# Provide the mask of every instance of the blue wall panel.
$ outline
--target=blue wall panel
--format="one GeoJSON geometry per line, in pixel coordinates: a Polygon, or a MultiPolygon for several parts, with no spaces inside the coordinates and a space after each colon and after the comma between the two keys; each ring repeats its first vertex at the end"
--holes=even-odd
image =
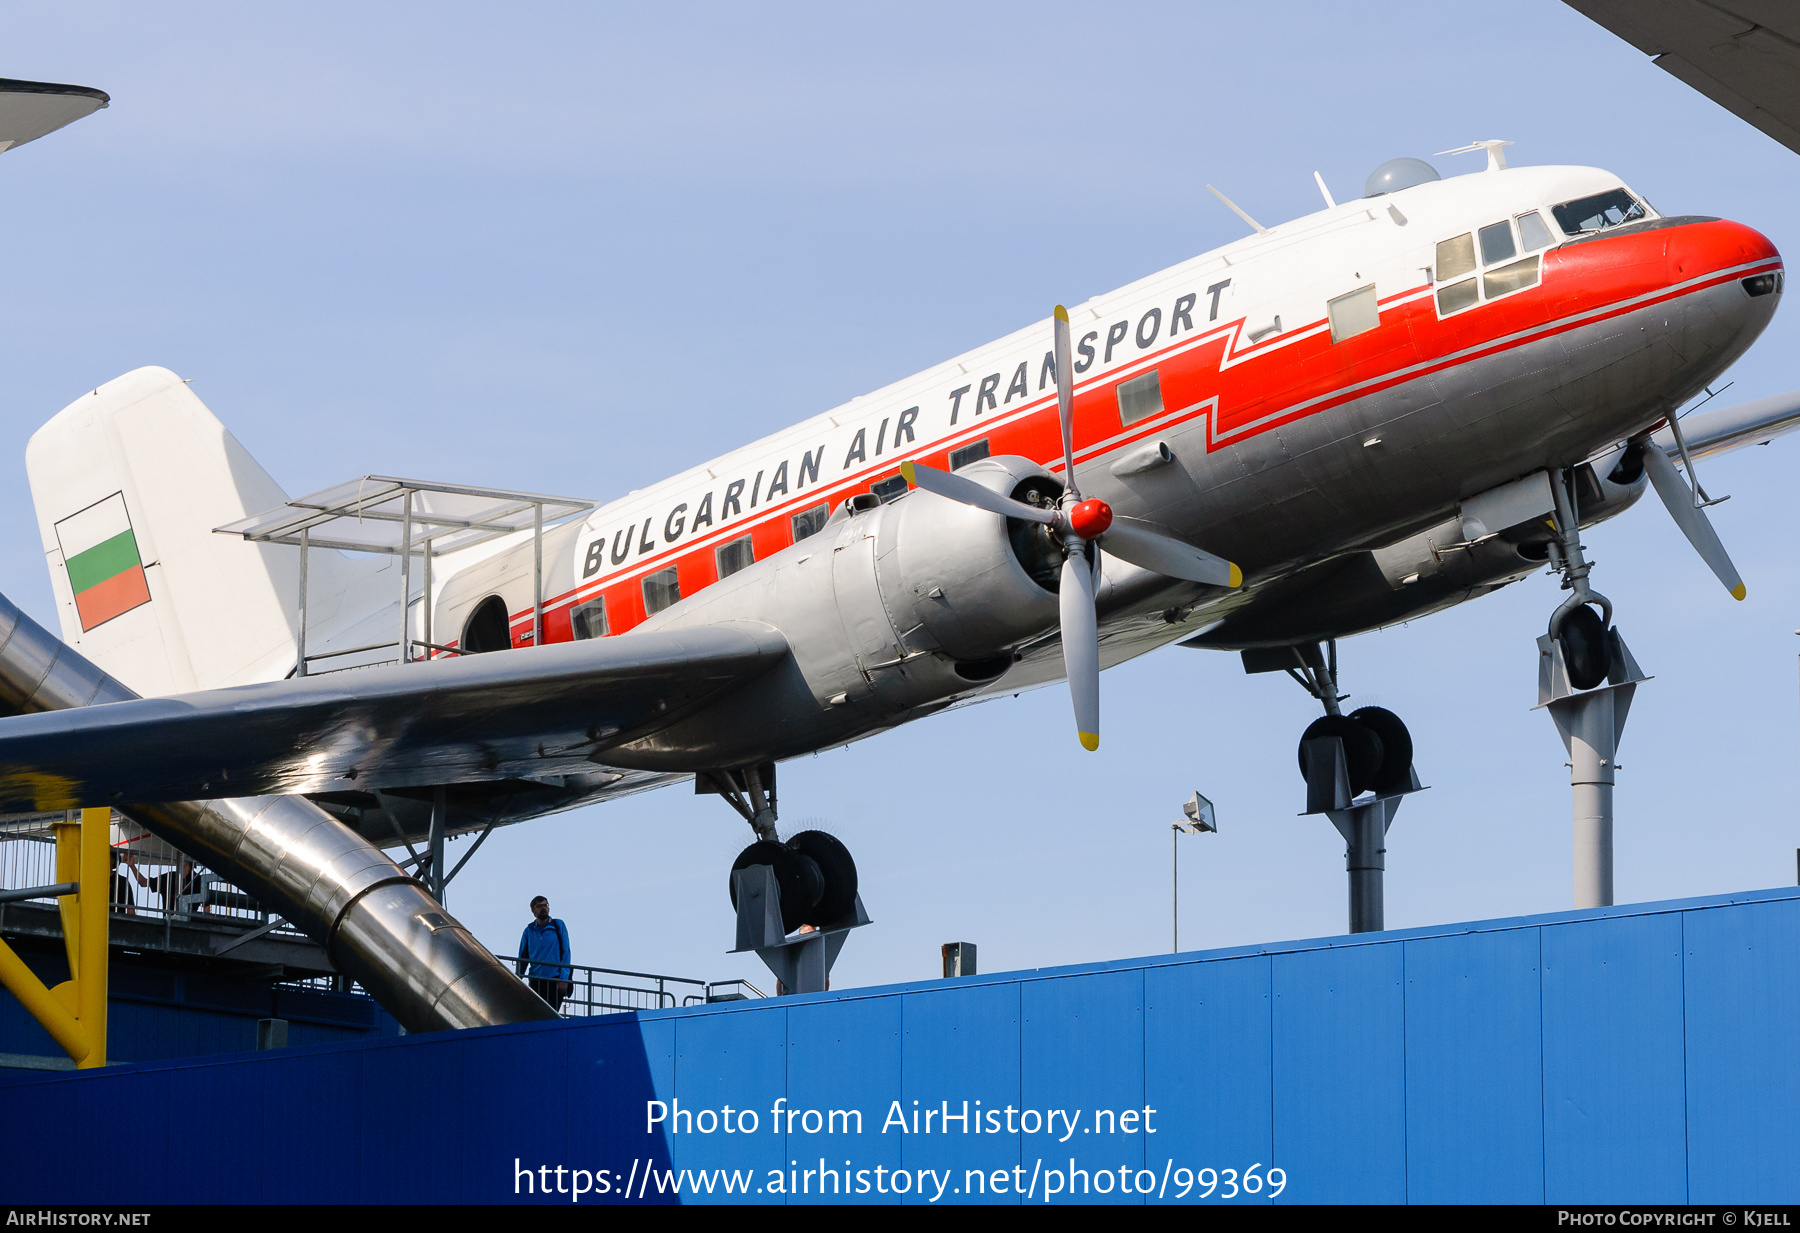
{"type": "Polygon", "coordinates": [[[820,1114],[811,1123],[804,1112],[787,1142],[788,1157],[818,1172],[795,1201],[806,1203],[838,1202],[864,1184],[872,1195],[876,1166],[890,1171],[903,1165],[903,1140],[899,1135],[879,1130],[901,1088],[903,1000],[897,997],[874,997],[833,1004],[799,1004],[786,1012],[788,1035],[786,1089],[791,1106],[820,1114]],[[854,1122],[859,1132],[850,1133],[852,1111],[861,1114],[854,1122]]]}
{"type": "MultiPolygon", "coordinates": [[[[1150,1159],[1165,1158],[1191,1170],[1271,1166],[1273,1159],[1271,960],[1264,955],[1206,963],[1178,963],[1145,970],[1145,1102],[1158,1110],[1159,1125],[1150,1159]]],[[[1164,1195],[1176,1202],[1202,1203],[1197,1186],[1188,1186],[1184,1200],[1179,1185],[1164,1195]]],[[[1232,1203],[1267,1202],[1266,1193],[1240,1193],[1232,1203]]]]}
{"type": "MultiPolygon", "coordinates": [[[[1800,1202],[1800,893],[1790,890],[1536,918],[543,1024],[118,1066],[90,1073],[0,1071],[0,1203],[620,1202],[737,1202],[1354,1201],[1628,1203],[1800,1202]],[[74,1124],[127,1129],[129,1168],[81,1169],[53,1129],[74,1124]],[[1274,1168],[1288,1177],[1280,1196],[1262,1179],[1274,1168]]],[[[131,1030],[190,1044],[231,1024],[184,1024],[167,1001],[131,1030]]]]}
{"type": "Polygon", "coordinates": [[[1147,1136],[1144,1131],[1143,971],[1121,970],[1029,982],[1021,988],[1021,1163],[1031,1169],[1026,1200],[1041,1202],[1049,1189],[1064,1201],[1142,1203],[1136,1189],[1123,1193],[1121,1167],[1136,1175],[1145,1165],[1147,1136]]]}
{"type": "MultiPolygon", "coordinates": [[[[772,1170],[800,1182],[798,1156],[788,1152],[787,1113],[793,1106],[787,1087],[786,1027],[787,1007],[778,1003],[763,1013],[718,1011],[681,1017],[677,1022],[674,1100],[670,1101],[670,1153],[674,1170],[753,1170],[760,1184],[772,1170]],[[684,1120],[676,1127],[675,1102],[697,1117],[709,1109],[721,1116],[724,1106],[758,1111],[759,1129],[751,1134],[708,1133],[684,1120]],[[775,1123],[779,1104],[781,1126],[775,1123]]],[[[674,1193],[657,1187],[664,1174],[654,1174],[645,1197],[674,1193]]],[[[684,1195],[684,1201],[725,1201],[722,1190],[709,1195],[684,1195]]]]}
{"type": "Polygon", "coordinates": [[[1544,1071],[1545,1202],[1567,1204],[1684,1203],[1688,1200],[1682,987],[1682,914],[1669,913],[1574,922],[1541,928],[1544,1071]]]}
{"type": "Polygon", "coordinates": [[[1401,942],[1363,944],[1277,955],[1272,960],[1273,1070],[1273,1150],[1268,1164],[1284,1169],[1289,1182],[1280,1201],[1405,1203],[1407,1150],[1404,1027],[1404,954],[1401,942]]]}
{"type": "Polygon", "coordinates": [[[1698,1203],[1792,1202],[1800,1190],[1800,985],[1800,900],[1780,903],[1749,904],[1684,914],[1686,1053],[1688,1088],[1690,1202],[1698,1203]]]}
{"type": "Polygon", "coordinates": [[[1543,1153],[1538,929],[1514,929],[1404,942],[1406,983],[1405,1010],[1407,1113],[1407,1199],[1412,1202],[1542,1203],[1543,1153]]]}
{"type": "MultiPolygon", "coordinates": [[[[982,1114],[996,1113],[1005,1126],[1004,1108],[1021,1106],[1020,984],[975,978],[901,995],[904,1027],[900,1100],[902,1113],[940,1103],[949,1098],[979,1100],[982,1114]]],[[[916,1186],[919,1169],[953,1170],[963,1202],[1016,1203],[1019,1175],[1009,1172],[1022,1163],[1018,1133],[945,1136],[908,1133],[901,1137],[903,1165],[913,1174],[908,1186],[916,1186]],[[968,1186],[970,1169],[982,1175],[979,1187],[968,1186]],[[996,1174],[1002,1174],[1003,1192],[995,1188],[996,1174]]]]}

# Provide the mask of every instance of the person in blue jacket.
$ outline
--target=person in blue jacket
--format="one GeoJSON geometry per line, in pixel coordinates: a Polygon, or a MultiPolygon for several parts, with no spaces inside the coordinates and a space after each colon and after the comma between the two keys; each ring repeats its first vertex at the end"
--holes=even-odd
{"type": "Polygon", "coordinates": [[[534,918],[524,929],[518,951],[515,974],[529,977],[529,986],[554,1009],[560,1012],[561,1003],[572,991],[572,969],[568,965],[572,959],[568,933],[564,921],[550,917],[548,899],[539,895],[529,904],[534,918]]]}

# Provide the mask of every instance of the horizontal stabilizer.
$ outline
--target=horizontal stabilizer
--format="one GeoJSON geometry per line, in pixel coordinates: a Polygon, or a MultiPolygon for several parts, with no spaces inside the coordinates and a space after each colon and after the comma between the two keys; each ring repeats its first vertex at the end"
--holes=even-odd
{"type": "Polygon", "coordinates": [[[594,770],[595,755],[663,728],[767,671],[789,655],[787,641],[771,626],[744,622],[690,630],[648,632],[11,717],[0,721],[0,814],[115,804],[373,789],[567,774],[594,770]]]}

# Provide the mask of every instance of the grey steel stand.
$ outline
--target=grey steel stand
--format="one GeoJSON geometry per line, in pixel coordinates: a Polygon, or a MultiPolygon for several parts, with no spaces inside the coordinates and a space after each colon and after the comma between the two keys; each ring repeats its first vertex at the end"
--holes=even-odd
{"type": "Polygon", "coordinates": [[[1341,738],[1325,737],[1303,743],[1307,764],[1308,807],[1304,816],[1325,814],[1345,840],[1349,893],[1349,933],[1381,931],[1384,927],[1385,835],[1404,796],[1424,789],[1413,769],[1409,768],[1409,787],[1395,792],[1352,799],[1341,738]]]}
{"type": "Polygon", "coordinates": [[[871,923],[859,894],[848,917],[805,934],[785,935],[782,924],[779,887],[773,868],[764,864],[738,869],[732,874],[737,904],[736,954],[754,950],[780,981],[783,991],[788,994],[823,992],[827,987],[829,974],[850,930],[871,923]]]}
{"type": "Polygon", "coordinates": [[[1613,852],[1613,799],[1617,750],[1637,685],[1650,678],[1645,676],[1615,628],[1608,631],[1612,646],[1608,683],[1580,693],[1571,687],[1559,643],[1547,635],[1537,638],[1539,657],[1538,709],[1548,709],[1568,753],[1573,793],[1573,906],[1578,909],[1612,905],[1614,901],[1613,852]]]}

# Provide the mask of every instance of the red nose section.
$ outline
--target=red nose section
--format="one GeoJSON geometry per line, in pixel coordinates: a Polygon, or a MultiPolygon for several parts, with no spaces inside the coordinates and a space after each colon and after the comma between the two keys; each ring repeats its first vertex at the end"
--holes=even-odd
{"type": "Polygon", "coordinates": [[[1072,530],[1084,540],[1092,541],[1107,531],[1113,520],[1113,512],[1108,504],[1098,498],[1090,498],[1075,505],[1069,512],[1069,523],[1072,530]]]}
{"type": "Polygon", "coordinates": [[[1727,220],[1711,220],[1704,222],[1668,228],[1665,232],[1666,277],[1672,284],[1757,262],[1780,258],[1779,252],[1768,238],[1753,228],[1727,220]]]}

